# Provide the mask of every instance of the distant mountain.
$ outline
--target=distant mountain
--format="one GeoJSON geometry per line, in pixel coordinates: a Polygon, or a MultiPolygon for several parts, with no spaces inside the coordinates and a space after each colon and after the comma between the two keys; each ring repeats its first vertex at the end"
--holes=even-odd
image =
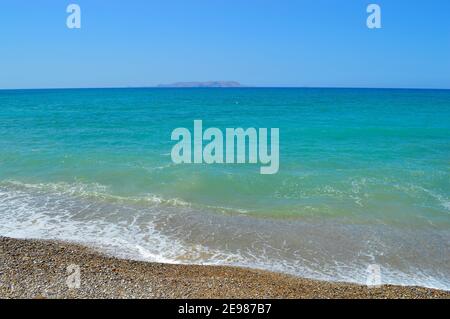
{"type": "Polygon", "coordinates": [[[179,82],[171,84],[162,84],[158,85],[158,87],[165,88],[234,88],[243,87],[239,82],[233,81],[209,81],[207,82],[179,82]]]}

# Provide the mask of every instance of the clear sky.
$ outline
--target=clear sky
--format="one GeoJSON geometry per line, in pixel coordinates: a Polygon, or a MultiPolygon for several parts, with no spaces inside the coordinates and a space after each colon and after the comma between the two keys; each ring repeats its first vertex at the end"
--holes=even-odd
{"type": "Polygon", "coordinates": [[[157,84],[184,81],[235,80],[247,85],[270,86],[450,88],[450,0],[192,0],[5,0],[0,1],[0,88],[92,87],[152,86],[157,84]],[[366,27],[366,8],[369,3],[378,3],[382,10],[382,29],[372,30],[366,27]],[[82,12],[81,30],[68,29],[66,25],[66,7],[71,3],[79,4],[82,12]]]}

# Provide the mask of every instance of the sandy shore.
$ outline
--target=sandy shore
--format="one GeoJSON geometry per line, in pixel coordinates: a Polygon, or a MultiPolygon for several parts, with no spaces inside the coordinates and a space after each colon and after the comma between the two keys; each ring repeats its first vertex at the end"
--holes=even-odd
{"type": "MultiPolygon", "coordinates": [[[[0,298],[446,298],[450,298],[450,293],[426,288],[386,286],[379,288],[369,288],[357,285],[314,281],[275,273],[230,267],[175,265],[130,261],[105,256],[89,248],[67,243],[0,238],[0,298]],[[81,271],[79,288],[68,288],[68,265],[77,265],[81,271]]],[[[76,284],[76,277],[69,277],[69,283],[76,284]]]]}

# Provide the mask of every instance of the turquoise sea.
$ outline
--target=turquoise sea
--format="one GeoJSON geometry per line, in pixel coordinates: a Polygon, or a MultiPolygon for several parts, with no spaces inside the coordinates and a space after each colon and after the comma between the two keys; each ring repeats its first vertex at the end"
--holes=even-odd
{"type": "Polygon", "coordinates": [[[310,89],[255,88],[229,89],[148,89],[5,90],[0,92],[0,236],[67,240],[93,246],[107,253],[127,258],[160,262],[234,265],[272,270],[318,279],[365,283],[369,265],[380,265],[382,283],[425,286],[450,290],[450,90],[310,89]],[[274,175],[259,175],[259,165],[173,164],[170,155],[172,146],[171,133],[177,127],[193,128],[193,120],[203,120],[204,127],[233,128],[280,128],[280,171],[274,175]]]}

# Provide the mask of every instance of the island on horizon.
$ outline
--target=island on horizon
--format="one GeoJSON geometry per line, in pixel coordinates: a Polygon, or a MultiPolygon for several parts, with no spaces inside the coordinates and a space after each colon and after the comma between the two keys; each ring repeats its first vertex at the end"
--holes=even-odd
{"type": "Polygon", "coordinates": [[[163,88],[235,88],[244,87],[239,82],[235,81],[208,81],[206,82],[178,82],[170,84],[162,84],[158,85],[158,87],[163,88]]]}

